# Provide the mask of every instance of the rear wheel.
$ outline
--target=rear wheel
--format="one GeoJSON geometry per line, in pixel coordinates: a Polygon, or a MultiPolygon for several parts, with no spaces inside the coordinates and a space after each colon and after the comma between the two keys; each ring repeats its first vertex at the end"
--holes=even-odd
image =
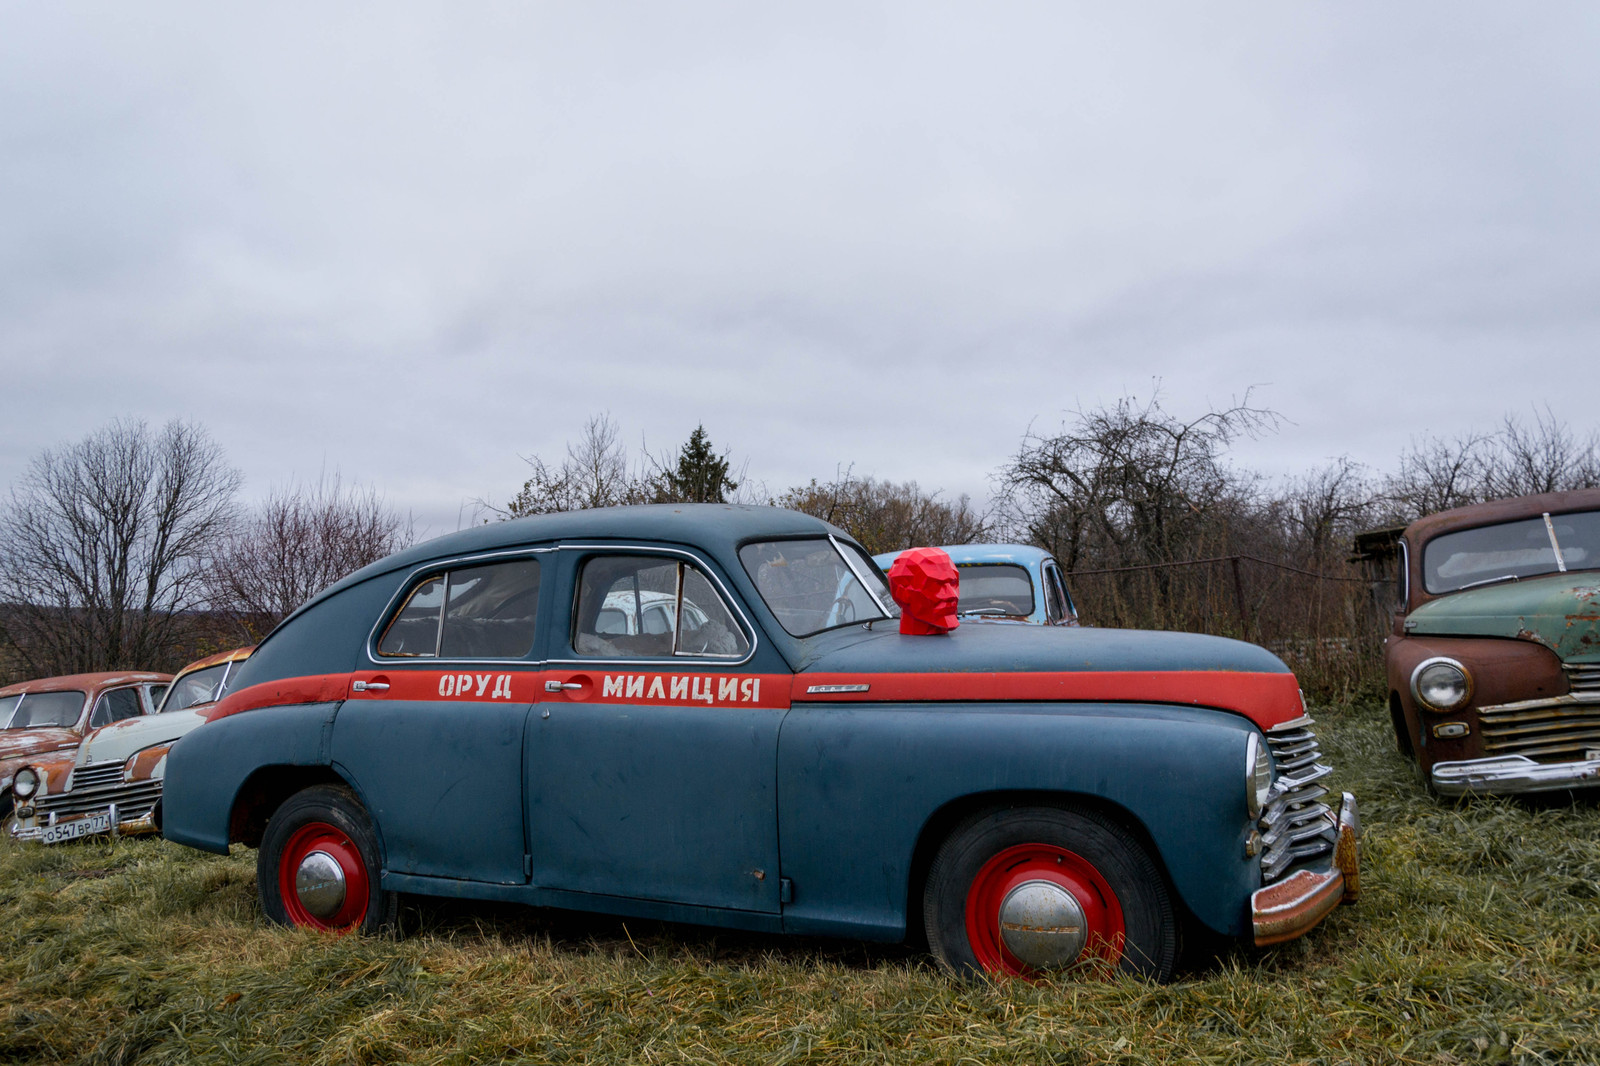
{"type": "Polygon", "coordinates": [[[393,925],[397,907],[396,895],[379,888],[380,861],[376,835],[366,812],[349,788],[323,785],[306,789],[289,798],[269,819],[258,853],[258,890],[265,914],[276,923],[333,931],[376,932],[393,925]]]}
{"type": "Polygon", "coordinates": [[[941,847],[929,872],[924,894],[924,918],[930,947],[943,964],[961,973],[982,972],[1028,977],[1096,959],[1127,972],[1162,980],[1170,978],[1178,953],[1178,926],[1163,877],[1141,844],[1119,825],[1091,810],[1044,807],[999,809],[980,814],[959,825],[941,847]]]}

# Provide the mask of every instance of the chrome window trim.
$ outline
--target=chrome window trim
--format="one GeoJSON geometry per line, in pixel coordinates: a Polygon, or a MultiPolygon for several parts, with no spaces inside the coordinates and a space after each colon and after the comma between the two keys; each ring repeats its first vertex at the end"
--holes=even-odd
{"type": "Polygon", "coordinates": [[[860,560],[852,558],[852,553],[846,550],[834,534],[828,533],[827,538],[834,549],[846,563],[847,567],[856,579],[877,605],[883,617],[872,621],[885,620],[895,617],[888,606],[884,604],[865,577],[858,564],[860,560]]]}
{"type": "Polygon", "coordinates": [[[1407,611],[1409,602],[1409,548],[1405,538],[1401,537],[1398,542],[1400,550],[1399,575],[1400,584],[1398,610],[1402,612],[1407,611]]]}
{"type": "Polygon", "coordinates": [[[741,658],[701,656],[690,654],[634,659],[579,657],[571,644],[573,636],[570,623],[565,649],[573,651],[575,657],[550,657],[544,663],[566,667],[572,664],[582,664],[659,666],[679,662],[734,667],[745,665],[755,657],[759,643],[759,633],[743,610],[739,598],[733,595],[704,557],[687,550],[648,545],[575,543],[562,545],[550,550],[619,554],[669,555],[695,563],[722,598],[730,613],[742,627],[749,641],[749,652],[741,658]]]}
{"type": "MultiPolygon", "coordinates": [[[[405,577],[380,613],[365,643],[366,658],[375,666],[387,668],[406,663],[457,664],[480,663],[534,665],[545,660],[525,658],[503,658],[377,657],[375,653],[380,631],[407,594],[413,590],[414,584],[421,575],[447,572],[453,567],[476,564],[486,561],[501,561],[556,552],[555,546],[501,550],[432,561],[414,567],[405,577]]],[[[446,601],[441,600],[441,620],[446,601]]],[[[541,583],[545,577],[541,571],[541,583]]],[[[537,620],[536,616],[536,639],[537,644],[537,620]]]]}

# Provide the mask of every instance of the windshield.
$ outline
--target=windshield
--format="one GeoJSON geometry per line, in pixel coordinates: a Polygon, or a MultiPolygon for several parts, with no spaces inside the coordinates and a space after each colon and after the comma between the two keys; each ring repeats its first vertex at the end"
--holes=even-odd
{"type": "Polygon", "coordinates": [[[160,709],[162,713],[186,709],[197,705],[215,700],[219,695],[218,688],[230,664],[222,663],[182,675],[172,684],[160,709]]]}
{"type": "Polygon", "coordinates": [[[985,616],[1029,616],[1034,610],[1033,587],[1026,567],[1012,564],[967,564],[958,566],[959,582],[959,599],[958,614],[985,616]]]}
{"type": "Polygon", "coordinates": [[[24,693],[15,706],[6,728],[12,729],[50,727],[70,727],[76,724],[85,704],[86,696],[84,692],[76,690],[38,693],[24,693]]]}
{"type": "Polygon", "coordinates": [[[818,538],[757,542],[740,548],[740,559],[769,609],[789,634],[804,637],[837,626],[894,617],[889,591],[869,557],[849,543],[841,547],[852,554],[849,562],[833,538],[818,538]]]}
{"type": "Polygon", "coordinates": [[[1444,534],[1428,542],[1423,549],[1423,576],[1425,589],[1434,595],[1454,591],[1476,584],[1600,566],[1600,512],[1592,511],[1531,518],[1444,534]]]}

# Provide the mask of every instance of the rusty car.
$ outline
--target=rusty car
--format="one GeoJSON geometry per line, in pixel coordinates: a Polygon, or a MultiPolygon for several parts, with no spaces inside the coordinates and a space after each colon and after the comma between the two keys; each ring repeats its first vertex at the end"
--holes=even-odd
{"type": "Polygon", "coordinates": [[[161,792],[167,751],[178,738],[204,722],[203,709],[222,695],[233,672],[251,654],[252,646],[209,655],[187,665],[172,679],[156,712],[112,722],[88,732],[76,749],[27,762],[14,775],[15,811],[9,830],[13,838],[51,844],[99,834],[132,835],[159,832],[161,792]]]}
{"type": "Polygon", "coordinates": [[[1200,929],[1263,946],[1303,936],[1359,887],[1358,820],[1354,797],[1328,794],[1326,766],[1293,673],[1262,647],[1202,635],[1041,626],[946,625],[936,636],[911,635],[884,577],[858,542],[818,518],[769,506],[651,505],[550,514],[471,528],[409,548],[350,575],[300,607],[262,641],[224,697],[168,752],[161,828],[167,840],[223,854],[235,843],[257,848],[257,894],[269,920],[318,929],[376,931],[394,922],[397,893],[472,898],[765,931],[897,941],[925,934],[936,958],[952,969],[1026,975],[1096,961],[1156,978],[1171,977],[1183,933],[1200,929]]]}
{"type": "MultiPolygon", "coordinates": [[[[1001,622],[1073,626],[1080,625],[1078,611],[1064,580],[1062,568],[1048,551],[1029,545],[980,543],[941,546],[960,573],[958,616],[964,621],[1001,622]]],[[[886,573],[901,552],[893,551],[876,554],[873,561],[886,573]]]]}
{"type": "Polygon", "coordinates": [[[1442,795],[1543,792],[1600,786],[1600,488],[1510,498],[1435,513],[1409,524],[1399,539],[1393,630],[1385,639],[1385,662],[1390,712],[1399,751],[1414,759],[1429,786],[1442,795]]]}
{"type": "Polygon", "coordinates": [[[141,671],[118,671],[66,675],[26,681],[0,688],[0,820],[9,816],[14,803],[13,779],[17,771],[28,762],[50,754],[75,751],[86,732],[116,721],[148,714],[159,704],[171,674],[141,671]]]}

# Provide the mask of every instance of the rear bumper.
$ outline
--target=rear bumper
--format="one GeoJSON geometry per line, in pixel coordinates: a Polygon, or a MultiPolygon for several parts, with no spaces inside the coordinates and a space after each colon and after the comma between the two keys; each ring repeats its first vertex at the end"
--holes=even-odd
{"type": "Polygon", "coordinates": [[[1562,790],[1600,786],[1600,758],[1557,763],[1538,763],[1524,755],[1508,755],[1461,761],[1436,763],[1431,770],[1432,785],[1440,795],[1455,796],[1469,793],[1490,794],[1508,794],[1562,790]]]}
{"type": "Polygon", "coordinates": [[[1346,791],[1342,797],[1338,822],[1338,841],[1332,858],[1326,868],[1301,869],[1281,881],[1258,890],[1251,897],[1252,923],[1255,946],[1267,946],[1295,939],[1308,932],[1339,904],[1354,902],[1360,892],[1360,821],[1355,797],[1346,791]]]}

